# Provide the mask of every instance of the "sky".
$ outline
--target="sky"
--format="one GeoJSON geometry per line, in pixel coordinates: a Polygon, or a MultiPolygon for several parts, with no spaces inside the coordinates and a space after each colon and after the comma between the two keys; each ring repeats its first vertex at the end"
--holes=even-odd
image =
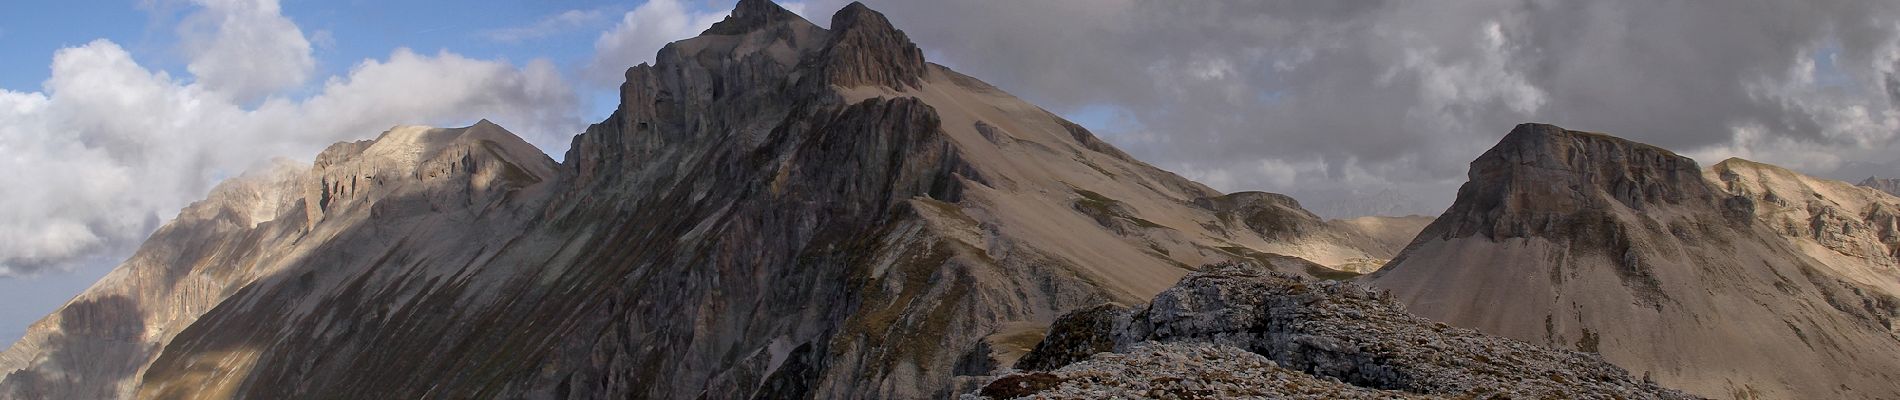
{"type": "MultiPolygon", "coordinates": [[[[1881,0],[1746,1],[1544,0],[1383,1],[1135,0],[866,0],[914,38],[930,60],[972,75],[1078,122],[1140,159],[1225,191],[1260,190],[1291,194],[1324,216],[1436,214],[1448,206],[1469,162],[1519,122],[1539,122],[1608,133],[1669,148],[1708,164],[1738,156],[1845,181],[1900,171],[1900,2],[1881,0]]],[[[368,139],[396,124],[463,126],[487,117],[560,159],[572,135],[611,112],[624,68],[647,60],[668,41],[691,37],[725,15],[730,0],[595,1],[150,0],[63,2],[33,0],[10,3],[0,20],[0,144],[0,280],[0,341],[6,342],[122,261],[146,235],[221,180],[279,157],[305,161],[331,142],[368,139]]],[[[780,3],[823,26],[844,0],[806,0],[780,3]]]]}

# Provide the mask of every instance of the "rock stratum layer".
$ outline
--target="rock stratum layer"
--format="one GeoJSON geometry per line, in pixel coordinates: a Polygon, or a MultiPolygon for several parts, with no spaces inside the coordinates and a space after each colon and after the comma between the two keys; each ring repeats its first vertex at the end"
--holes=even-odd
{"type": "Polygon", "coordinates": [[[1063,316],[1046,339],[1016,366],[1024,370],[991,381],[976,393],[978,397],[1099,398],[1119,396],[1157,398],[1217,398],[1239,396],[1274,398],[1585,398],[1682,399],[1695,398],[1637,378],[1593,354],[1552,349],[1434,322],[1409,314],[1386,294],[1346,282],[1313,281],[1247,264],[1225,264],[1190,275],[1143,306],[1128,308],[1104,305],[1063,316]]]}
{"type": "Polygon", "coordinates": [[[1599,353],[1612,362],[1671,387],[1719,398],[1900,398],[1900,339],[1892,320],[1900,311],[1895,289],[1900,273],[1894,266],[1893,208],[1900,199],[1870,189],[1810,178],[1775,167],[1731,159],[1704,172],[1692,160],[1666,150],[1600,134],[1565,130],[1550,125],[1524,124],[1471,164],[1470,181],[1460,188],[1455,204],[1422,232],[1400,256],[1364,281],[1389,291],[1417,314],[1452,324],[1535,343],[1599,353]]]}
{"type": "Polygon", "coordinates": [[[1020,357],[1062,312],[1107,301],[1136,303],[1207,262],[1261,260],[1292,275],[1343,278],[1396,254],[1406,222],[1323,221],[1281,196],[1259,193],[1224,194],[1132,159],[1078,126],[966,75],[927,62],[908,37],[877,12],[853,3],[821,28],[768,1],[746,0],[700,36],[666,45],[651,64],[628,69],[616,112],[576,137],[560,164],[491,122],[458,129],[398,127],[371,141],[336,144],[307,167],[289,166],[231,181],[156,233],[133,258],[0,355],[0,398],[917,398],[946,396],[1020,357]]]}

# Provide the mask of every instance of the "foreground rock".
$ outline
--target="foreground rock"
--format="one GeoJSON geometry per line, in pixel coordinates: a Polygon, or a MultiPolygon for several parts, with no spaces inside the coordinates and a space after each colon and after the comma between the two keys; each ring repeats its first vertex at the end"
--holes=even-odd
{"type": "Polygon", "coordinates": [[[1085,360],[1048,372],[1036,371],[1011,374],[991,382],[966,399],[994,398],[999,399],[1029,396],[1040,399],[1097,399],[1120,398],[1192,399],[1259,398],[1290,399],[1399,399],[1428,397],[1404,392],[1363,388],[1279,367],[1277,363],[1262,356],[1236,347],[1199,342],[1144,342],[1135,345],[1124,353],[1099,353],[1085,360]]]}
{"type": "Polygon", "coordinates": [[[1188,276],[1144,306],[1132,308],[1104,306],[1069,314],[1059,320],[1048,337],[1017,366],[1025,370],[996,379],[978,393],[994,398],[1046,393],[1059,398],[1155,389],[1144,378],[1193,383],[1165,388],[1195,388],[1262,397],[1403,397],[1413,395],[1489,398],[1694,398],[1638,378],[1592,354],[1552,349],[1433,322],[1407,313],[1389,297],[1352,283],[1309,280],[1246,264],[1225,264],[1188,276]],[[1228,346],[1262,356],[1263,360],[1234,356],[1228,346]],[[1207,344],[1152,346],[1149,342],[1207,344]],[[1100,352],[1128,353],[1124,355],[1104,355],[1100,352]]]}

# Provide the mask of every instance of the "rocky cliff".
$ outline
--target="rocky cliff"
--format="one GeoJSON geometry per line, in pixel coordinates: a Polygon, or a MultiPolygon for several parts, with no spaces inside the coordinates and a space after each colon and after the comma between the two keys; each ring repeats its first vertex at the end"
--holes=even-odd
{"type": "Polygon", "coordinates": [[[1665,150],[1600,134],[1565,130],[1550,125],[1522,124],[1471,164],[1470,181],[1460,188],[1456,202],[1391,263],[1367,278],[1422,316],[1519,340],[1601,354],[1608,360],[1664,384],[1705,396],[1729,398],[1888,398],[1899,396],[1900,338],[1891,323],[1900,307],[1892,288],[1891,253],[1882,254],[1886,202],[1870,190],[1818,183],[1781,170],[1739,161],[1726,162],[1705,173],[1691,160],[1665,150]]]}
{"type": "Polygon", "coordinates": [[[977,391],[978,397],[1097,398],[1221,398],[1245,396],[1273,398],[1601,398],[1687,399],[1692,397],[1638,378],[1590,353],[1552,349],[1434,322],[1405,313],[1388,295],[1345,282],[1313,281],[1244,263],[1213,266],[1189,276],[1145,305],[1129,308],[1107,305],[1066,314],[1036,349],[1016,365],[1025,371],[1001,376],[977,391]]]}
{"type": "MultiPolygon", "coordinates": [[[[188,245],[244,243],[269,256],[235,263],[250,271],[239,280],[207,275],[219,285],[164,337],[142,339],[139,349],[73,363],[126,365],[109,373],[68,373],[64,389],[20,393],[127,393],[143,398],[606,398],[939,398],[1019,357],[1061,312],[1106,301],[1139,302],[1205,263],[1267,259],[1290,275],[1337,277],[1347,264],[1392,257],[1385,232],[1327,223],[1272,194],[1223,194],[1135,160],[1076,125],[981,82],[924,60],[916,45],[879,13],[853,3],[822,28],[766,0],[746,0],[700,36],[666,45],[651,64],[629,68],[616,112],[576,137],[562,164],[554,162],[491,123],[456,129],[396,128],[376,140],[334,145],[272,202],[278,221],[267,239],[209,238],[188,245]]],[[[64,347],[49,344],[21,347],[25,376],[61,368],[48,361],[64,347]]],[[[123,303],[134,315],[177,303],[164,298],[123,303]]],[[[0,387],[46,388],[38,378],[8,378],[0,387]]],[[[146,249],[189,246],[160,235],[146,249]]],[[[187,276],[204,276],[185,266],[156,262],[187,276]]]]}

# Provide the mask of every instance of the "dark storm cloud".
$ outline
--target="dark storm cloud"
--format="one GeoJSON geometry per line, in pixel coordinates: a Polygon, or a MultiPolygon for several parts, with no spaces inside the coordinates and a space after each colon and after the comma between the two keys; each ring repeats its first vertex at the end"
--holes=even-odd
{"type": "MultiPolygon", "coordinates": [[[[1727,1],[1465,1],[1460,2],[1053,0],[1049,1],[871,1],[928,50],[930,57],[1063,113],[1091,108],[1118,110],[1127,122],[1099,128],[1105,136],[1143,159],[1228,190],[1257,189],[1290,192],[1312,204],[1356,204],[1368,197],[1406,204],[1383,212],[1437,213],[1463,178],[1465,164],[1519,122],[1536,121],[1610,133],[1675,149],[1708,162],[1738,155],[1827,175],[1853,161],[1887,162],[1893,160],[1898,99],[1890,81],[1900,57],[1896,33],[1900,1],[1731,2],[1727,1]]],[[[840,1],[822,0],[803,5],[809,15],[837,9],[840,1]]],[[[1341,213],[1382,208],[1370,205],[1330,211],[1341,213]]]]}

